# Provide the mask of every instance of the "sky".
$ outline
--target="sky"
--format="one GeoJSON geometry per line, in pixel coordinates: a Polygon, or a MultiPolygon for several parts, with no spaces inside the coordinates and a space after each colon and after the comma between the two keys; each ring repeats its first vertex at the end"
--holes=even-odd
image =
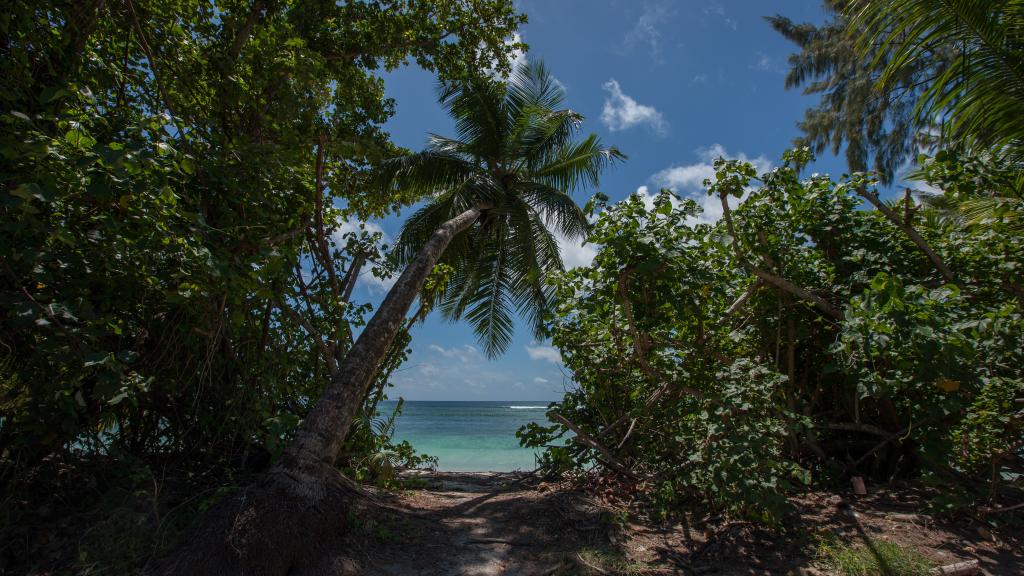
{"type": "MultiPolygon", "coordinates": [[[[717,156],[747,159],[762,171],[777,164],[781,155],[799,133],[795,124],[818,99],[784,88],[786,59],[796,48],[776,33],[762,17],[779,13],[798,21],[822,22],[821,0],[661,0],[519,0],[516,6],[530,18],[518,34],[530,49],[518,59],[542,60],[566,89],[568,106],[585,116],[582,134],[596,133],[605,144],[617,146],[629,159],[605,171],[599,190],[615,201],[634,193],[653,195],[660,187],[669,187],[679,194],[707,201],[700,183],[714,172],[710,165],[717,156]]],[[[448,324],[436,312],[413,330],[412,352],[406,363],[393,375],[389,397],[411,400],[558,400],[572,383],[557,351],[547,342],[534,342],[529,329],[520,323],[509,352],[494,361],[485,359],[467,323],[448,324]]],[[[385,76],[387,95],[395,99],[397,112],[385,127],[398,145],[417,151],[423,147],[429,132],[453,136],[452,122],[436,102],[434,75],[414,67],[404,67],[385,76]]],[[[364,273],[354,299],[379,303],[388,284],[364,273]]],[[[562,245],[566,266],[586,265],[595,253],[595,246],[562,245]]],[[[845,162],[826,153],[808,170],[840,177],[845,171],[845,162]]],[[[409,210],[366,226],[395,238],[409,210]]],[[[575,197],[582,206],[596,190],[580,190],[575,197]]],[[[717,218],[712,203],[706,217],[717,218]]]]}

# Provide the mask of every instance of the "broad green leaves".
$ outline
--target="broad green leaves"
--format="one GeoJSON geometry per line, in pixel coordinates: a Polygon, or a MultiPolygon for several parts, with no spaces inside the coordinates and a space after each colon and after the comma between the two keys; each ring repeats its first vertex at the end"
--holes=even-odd
{"type": "MultiPolygon", "coordinates": [[[[780,167],[759,175],[746,163],[718,160],[715,177],[705,182],[711,194],[734,199],[728,220],[702,224],[696,203],[663,190],[649,205],[638,195],[612,205],[596,197],[589,206],[598,212],[588,240],[601,246],[592,266],[564,273],[556,282],[559,307],[549,322],[553,340],[579,388],[566,396],[558,412],[600,441],[644,479],[641,488],[663,508],[696,493],[712,503],[765,521],[778,521],[785,508],[782,495],[797,486],[840,480],[852,473],[884,479],[923,470],[944,475],[1000,465],[1021,435],[1021,423],[1009,401],[1023,381],[1024,322],[1016,282],[1004,274],[1024,264],[1021,237],[1002,233],[1001,225],[974,226],[925,206],[904,202],[895,209],[956,271],[961,285],[947,283],[903,230],[877,211],[860,209],[858,190],[873,186],[872,179],[859,173],[837,183],[820,174],[801,179],[795,168],[811,160],[806,149],[787,152],[780,167]],[[841,311],[838,318],[824,313],[808,293],[841,311]]],[[[978,163],[960,167],[945,156],[933,170],[952,191],[993,179],[999,168],[978,163]]],[[[573,442],[551,449],[543,462],[551,471],[587,467],[595,454],[573,442]]],[[[522,442],[543,446],[564,430],[535,428],[521,432],[522,442]]]]}
{"type": "MultiPolygon", "coordinates": [[[[505,42],[523,19],[506,0],[365,2],[133,0],[129,2],[13,2],[0,25],[5,39],[0,110],[0,355],[12,358],[0,439],[0,474],[12,466],[29,466],[53,454],[80,450],[145,458],[155,453],[206,453],[229,468],[236,448],[254,443],[275,447],[288,437],[326,381],[330,356],[340,354],[369,308],[337,287],[348,273],[390,274],[385,245],[368,233],[341,234],[341,222],[362,220],[419,200],[421,195],[396,191],[387,196],[368,194],[368,166],[398,152],[381,125],[394,113],[395,103],[386,97],[381,72],[414,61],[448,80],[461,79],[505,60],[514,47],[505,42]],[[324,335],[334,335],[333,352],[315,342],[324,335]]],[[[383,382],[404,358],[404,339],[381,372],[383,382]]]]}

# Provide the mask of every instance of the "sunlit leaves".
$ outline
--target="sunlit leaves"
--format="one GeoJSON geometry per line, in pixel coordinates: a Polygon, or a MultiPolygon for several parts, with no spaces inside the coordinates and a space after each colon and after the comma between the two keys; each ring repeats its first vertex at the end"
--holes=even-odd
{"type": "Polygon", "coordinates": [[[573,240],[583,239],[588,228],[587,218],[571,196],[579,188],[598,185],[601,172],[623,156],[614,148],[605,148],[594,134],[575,142],[582,118],[572,111],[552,109],[562,101],[563,90],[540,63],[517,70],[506,84],[485,78],[463,83],[442,84],[440,99],[456,122],[456,139],[433,134],[425,151],[389,160],[378,167],[376,180],[385,191],[396,190],[430,195],[432,199],[405,222],[397,247],[398,260],[408,263],[442,223],[473,207],[483,207],[483,213],[474,225],[453,239],[441,260],[454,271],[441,294],[431,294],[449,320],[469,320],[486,354],[493,357],[510,346],[516,313],[524,316],[538,338],[544,335],[543,318],[552,308],[553,289],[545,282],[547,277],[563,268],[555,233],[573,240]]]}
{"type": "MultiPolygon", "coordinates": [[[[597,197],[587,206],[597,214],[588,239],[601,247],[592,266],[569,271],[555,280],[559,306],[550,320],[552,336],[578,388],[568,393],[557,410],[587,433],[599,438],[640,477],[659,479],[641,488],[663,511],[690,495],[764,521],[777,521],[785,507],[784,494],[805,484],[844,479],[844,474],[885,469],[885,475],[999,466],[1021,429],[1007,400],[1020,387],[1024,328],[1017,282],[1003,272],[1021,267],[1022,241],[997,222],[988,226],[972,225],[906,199],[893,207],[966,279],[958,286],[945,281],[903,231],[877,211],[860,209],[859,190],[875,186],[875,178],[857,173],[839,182],[817,174],[802,179],[796,169],[811,160],[807,149],[786,152],[782,165],[762,175],[743,162],[717,160],[715,177],[706,182],[709,193],[734,198],[731,213],[734,234],[726,234],[724,223],[703,224],[697,204],[663,189],[652,201],[636,194],[612,205],[597,197]],[[787,291],[759,281],[750,271],[757,265],[843,307],[841,321],[825,316],[787,291]],[[920,468],[887,469],[886,461],[920,457],[920,468]],[[899,437],[870,452],[879,441],[870,434],[899,437]],[[844,464],[832,455],[849,454],[844,464]]],[[[943,181],[949,200],[976,186],[999,182],[1000,165],[952,161],[946,156],[927,173],[943,181]]],[[[541,462],[551,472],[584,468],[597,456],[582,444],[552,447],[541,462]]],[[[534,428],[521,431],[520,440],[534,446],[546,445],[566,430],[534,428]]]]}

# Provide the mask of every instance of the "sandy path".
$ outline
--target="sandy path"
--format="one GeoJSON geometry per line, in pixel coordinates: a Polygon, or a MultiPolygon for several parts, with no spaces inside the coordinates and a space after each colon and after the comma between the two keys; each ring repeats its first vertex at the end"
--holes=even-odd
{"type": "Polygon", "coordinates": [[[573,555],[577,550],[604,544],[606,527],[598,520],[601,509],[587,505],[579,496],[556,491],[545,492],[516,485],[516,476],[509,474],[434,473],[430,475],[428,489],[403,493],[396,506],[408,516],[406,524],[395,528],[393,544],[384,538],[384,543],[375,546],[371,557],[361,563],[367,574],[377,576],[423,575],[428,576],[466,576],[566,574],[573,555]]]}

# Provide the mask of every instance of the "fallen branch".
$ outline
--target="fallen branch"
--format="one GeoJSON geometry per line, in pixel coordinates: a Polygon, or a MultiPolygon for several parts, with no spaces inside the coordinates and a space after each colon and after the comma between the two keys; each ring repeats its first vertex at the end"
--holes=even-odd
{"type": "Polygon", "coordinates": [[[928,518],[917,514],[899,513],[890,513],[883,516],[891,521],[914,523],[927,522],[928,518]]]}
{"type": "Polygon", "coordinates": [[[985,507],[980,509],[979,512],[984,515],[991,514],[1000,513],[1014,510],[1024,508],[1024,502],[1014,505],[1002,507],[985,507]]]}
{"type": "Polygon", "coordinates": [[[494,544],[514,546],[529,546],[533,544],[532,542],[520,542],[497,538],[471,538],[465,541],[465,544],[470,544],[489,545],[494,544]]]}

